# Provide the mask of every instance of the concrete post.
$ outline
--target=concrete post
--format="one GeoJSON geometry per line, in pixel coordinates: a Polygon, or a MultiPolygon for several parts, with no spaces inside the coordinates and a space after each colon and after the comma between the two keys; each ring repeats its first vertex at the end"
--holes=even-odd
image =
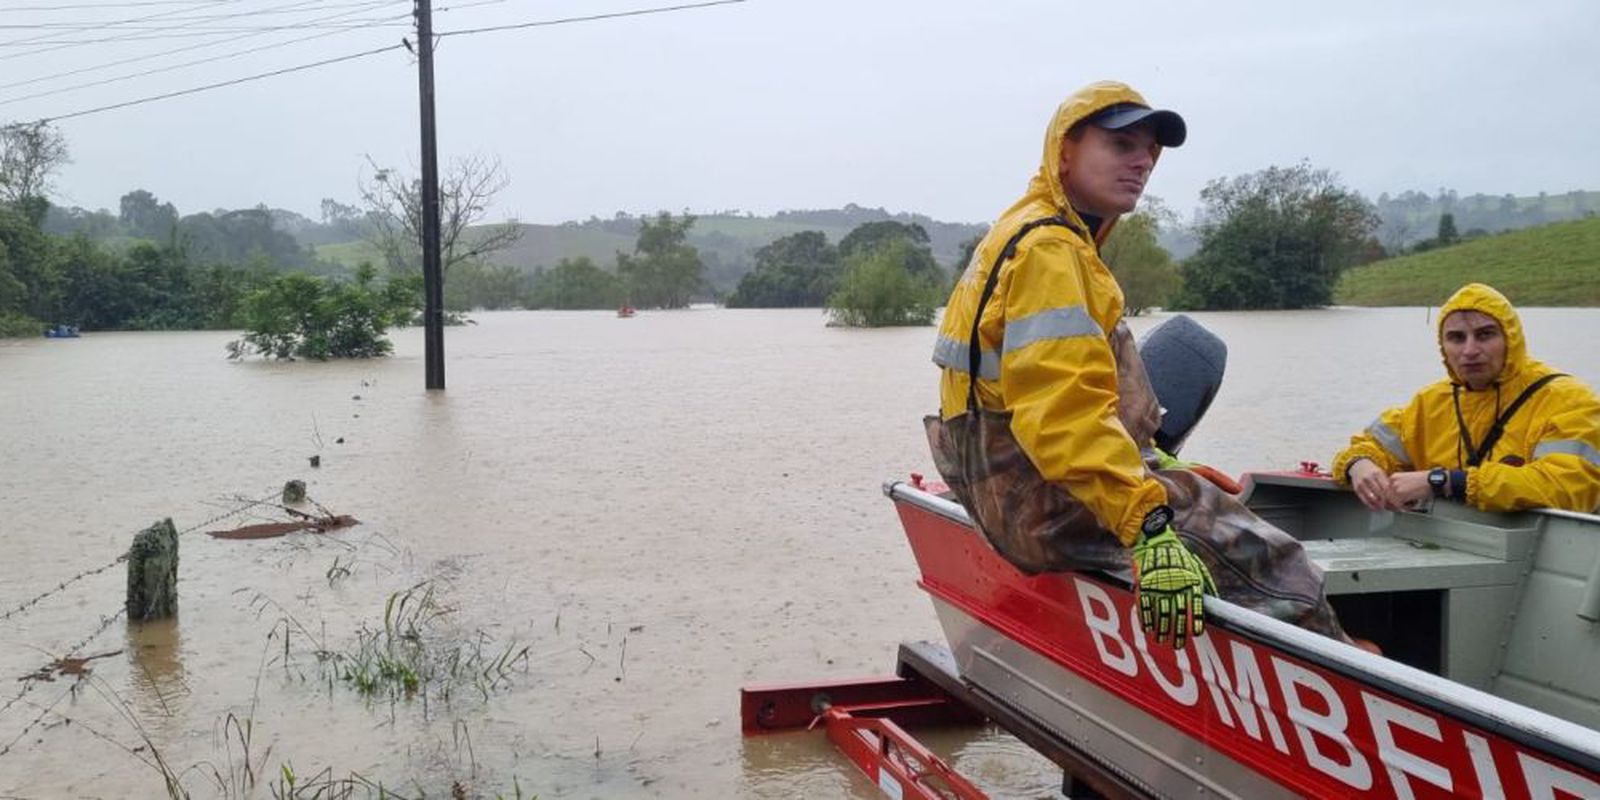
{"type": "Polygon", "coordinates": [[[177,610],[178,535],[170,517],[137,534],[129,551],[126,607],[129,621],[138,621],[172,617],[177,610]]]}

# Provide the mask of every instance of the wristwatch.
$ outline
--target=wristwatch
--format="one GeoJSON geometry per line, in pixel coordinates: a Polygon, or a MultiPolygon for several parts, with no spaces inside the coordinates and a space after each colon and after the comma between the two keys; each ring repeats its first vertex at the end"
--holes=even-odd
{"type": "Polygon", "coordinates": [[[1430,470],[1427,475],[1427,479],[1435,498],[1443,498],[1447,496],[1448,480],[1448,474],[1445,469],[1436,467],[1430,470]]]}
{"type": "Polygon", "coordinates": [[[1146,514],[1141,523],[1141,533],[1144,538],[1148,539],[1160,534],[1170,526],[1174,518],[1174,513],[1170,506],[1163,504],[1157,506],[1146,514]]]}

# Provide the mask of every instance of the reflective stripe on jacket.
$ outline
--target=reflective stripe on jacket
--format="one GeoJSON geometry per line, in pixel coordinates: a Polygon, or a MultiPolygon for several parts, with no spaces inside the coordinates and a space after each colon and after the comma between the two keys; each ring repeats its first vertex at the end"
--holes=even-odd
{"type": "Polygon", "coordinates": [[[1500,323],[1506,342],[1506,363],[1493,386],[1472,392],[1446,366],[1447,378],[1422,389],[1406,406],[1386,410],[1337,456],[1332,469],[1337,480],[1345,484],[1349,465],[1358,458],[1370,458],[1387,473],[1441,467],[1467,470],[1466,502],[1485,511],[1502,511],[1540,507],[1589,512],[1600,508],[1600,398],[1576,377],[1560,376],[1537,390],[1506,424],[1504,433],[1480,466],[1472,467],[1456,414],[1455,397],[1459,397],[1461,417],[1474,445],[1483,442],[1498,415],[1530,384],[1557,371],[1529,357],[1521,321],[1509,301],[1495,289],[1482,284],[1468,284],[1453,295],[1438,315],[1441,344],[1444,319],[1455,311],[1470,310],[1486,313],[1500,323]]]}
{"type": "MultiPolygon", "coordinates": [[[[1064,217],[1071,227],[1044,226],[1023,237],[1013,257],[1002,264],[997,287],[979,323],[980,354],[978,400],[985,409],[1011,412],[1011,432],[1044,478],[1063,487],[1126,545],[1132,545],[1144,515],[1167,500],[1164,488],[1147,475],[1140,451],[1118,418],[1117,368],[1107,336],[1123,316],[1124,296],[1087,233],[1087,227],[1068,202],[1059,176],[1061,141],[1072,125],[1111,104],[1146,102],[1123,83],[1101,82],[1085,88],[1062,103],[1048,128],[1041,165],[1025,196],[1005,212],[985,236],[947,304],[933,358],[941,367],[941,415],[948,420],[966,411],[968,391],[968,348],[974,313],[990,269],[1006,242],[1028,222],[1054,216],[1064,217]]],[[[1104,220],[1097,235],[1102,242],[1116,220],[1104,220]]]]}

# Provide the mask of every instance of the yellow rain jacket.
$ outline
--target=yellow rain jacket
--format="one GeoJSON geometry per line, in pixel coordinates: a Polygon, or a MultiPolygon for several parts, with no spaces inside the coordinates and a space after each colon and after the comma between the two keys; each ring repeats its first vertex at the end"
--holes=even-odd
{"type": "Polygon", "coordinates": [[[1534,392],[1507,422],[1500,440],[1477,467],[1470,467],[1467,439],[1462,436],[1463,423],[1474,447],[1483,443],[1495,421],[1531,383],[1557,371],[1529,357],[1520,319],[1508,300],[1491,286],[1473,283],[1457,291],[1440,310],[1438,334],[1442,345],[1443,320],[1455,311],[1474,310],[1498,320],[1506,341],[1505,364],[1496,382],[1486,389],[1471,392],[1445,362],[1448,377],[1423,389],[1405,406],[1385,411],[1336,458],[1332,469],[1337,480],[1348,485],[1347,469],[1357,458],[1369,458],[1387,473],[1441,468],[1466,470],[1466,502],[1486,512],[1542,507],[1591,512],[1600,507],[1600,400],[1590,388],[1572,376],[1557,377],[1534,392]]]}
{"type": "Polygon", "coordinates": [[[1002,264],[998,283],[979,323],[980,354],[978,402],[985,409],[1011,412],[1011,432],[1043,478],[1062,486],[1127,547],[1134,542],[1145,514],[1168,499],[1164,488],[1147,474],[1139,449],[1119,420],[1117,371],[1108,336],[1124,314],[1124,294],[1098,254],[1098,245],[1110,234],[1116,220],[1104,219],[1093,241],[1083,220],[1070,205],[1059,175],[1062,138],[1076,122],[1119,102],[1148,105],[1138,93],[1122,83],[1100,82],[1081,89],[1059,106],[1045,136],[1042,162],[1024,197],[1006,211],[985,236],[947,304],[933,361],[941,366],[941,415],[946,421],[965,412],[968,394],[969,342],[973,319],[988,273],[1006,242],[1028,222],[1061,215],[1072,227],[1042,226],[1023,237],[1013,256],[1002,264]]]}

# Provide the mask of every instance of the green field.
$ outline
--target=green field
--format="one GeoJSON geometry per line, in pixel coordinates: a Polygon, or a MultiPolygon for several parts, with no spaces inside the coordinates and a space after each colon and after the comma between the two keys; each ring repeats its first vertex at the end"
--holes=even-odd
{"type": "Polygon", "coordinates": [[[1335,290],[1335,300],[1338,304],[1367,306],[1438,305],[1464,283],[1485,282],[1502,291],[1515,304],[1527,306],[1600,306],[1600,217],[1539,226],[1485,237],[1446,248],[1380,261],[1346,271],[1335,290]]]}
{"type": "Polygon", "coordinates": [[[331,244],[318,245],[315,249],[317,257],[334,262],[351,269],[358,267],[363,262],[369,262],[382,269],[384,261],[377,249],[367,242],[359,241],[331,244]]]}

